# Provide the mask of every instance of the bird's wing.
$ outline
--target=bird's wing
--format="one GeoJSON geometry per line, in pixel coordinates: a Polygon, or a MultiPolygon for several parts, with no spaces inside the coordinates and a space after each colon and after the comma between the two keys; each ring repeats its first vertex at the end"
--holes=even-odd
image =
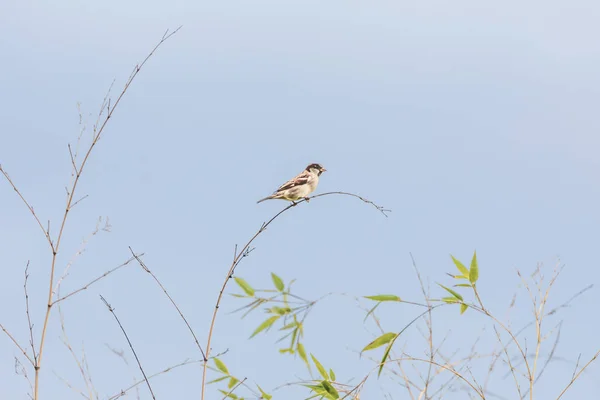
{"type": "Polygon", "coordinates": [[[292,188],[298,186],[304,185],[308,183],[311,179],[311,174],[307,171],[303,171],[302,173],[298,175],[294,178],[288,181],[279,187],[274,193],[276,193],[284,191],[292,188]]]}

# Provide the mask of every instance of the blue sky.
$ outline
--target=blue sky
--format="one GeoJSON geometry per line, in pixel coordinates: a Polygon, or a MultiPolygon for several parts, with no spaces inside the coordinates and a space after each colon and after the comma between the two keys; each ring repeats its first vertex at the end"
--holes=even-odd
{"type": "MultiPolygon", "coordinates": [[[[256,249],[237,272],[256,287],[270,287],[270,271],[295,282],[297,293],[312,300],[332,292],[308,316],[305,346],[344,381],[361,379],[374,365],[355,353],[374,337],[374,326],[362,323],[364,314],[352,297],[392,292],[406,299],[422,300],[410,254],[432,286],[432,296],[442,296],[434,282],[452,283],[444,273],[453,271],[449,253],[467,261],[477,249],[481,271],[479,287],[488,307],[504,318],[514,293],[519,295],[510,316],[516,328],[532,319],[532,308],[515,270],[529,274],[542,262],[548,278],[556,262],[566,265],[550,296],[549,307],[557,306],[600,278],[597,253],[600,221],[599,124],[596,113],[600,85],[599,4],[591,1],[500,2],[299,2],[81,1],[40,2],[7,0],[0,15],[0,88],[0,161],[43,220],[51,219],[54,233],[61,217],[71,170],[67,144],[75,142],[79,131],[78,102],[89,133],[107,88],[116,80],[112,95],[116,96],[136,63],[142,60],[167,28],[184,27],[149,60],[118,108],[86,169],[79,192],[90,196],[73,210],[58,263],[61,272],[101,217],[109,217],[112,230],[94,235],[62,286],[65,292],[75,289],[130,257],[128,247],[146,253],[145,261],[172,293],[204,343],[213,306],[236,244],[243,244],[261,224],[284,206],[281,202],[254,203],[314,161],[327,167],[317,192],[341,190],[357,193],[393,210],[388,219],[352,198],[329,196],[290,210],[256,241],[256,249]]],[[[121,270],[63,305],[70,340],[79,352],[83,345],[100,399],[116,393],[138,374],[120,331],[98,297],[101,293],[116,308],[148,372],[200,356],[177,315],[150,278],[134,266],[121,270]],[[104,346],[126,350],[129,367],[104,346]]],[[[45,306],[50,257],[42,234],[6,181],[0,185],[0,250],[2,265],[0,321],[24,344],[28,337],[23,294],[24,265],[30,260],[30,298],[37,339],[45,306]]],[[[276,331],[247,340],[264,315],[227,314],[243,304],[228,296],[222,307],[213,344],[231,370],[266,389],[307,377],[301,361],[277,354],[276,331]]],[[[598,323],[591,305],[599,304],[600,296],[594,287],[547,322],[547,331],[563,320],[557,357],[540,379],[538,398],[554,398],[569,380],[579,353],[585,361],[598,350],[598,323]]],[[[448,306],[436,313],[436,327],[448,353],[468,351],[479,335],[483,352],[495,345],[491,322],[473,312],[460,316],[448,306]]],[[[82,387],[76,366],[60,340],[60,322],[55,312],[49,328],[42,385],[46,398],[81,398],[56,376],[82,387]]],[[[153,383],[158,398],[183,398],[199,393],[199,369],[192,365],[162,376],[153,383]]],[[[20,353],[4,335],[0,340],[0,398],[27,399],[27,381],[14,375],[14,357],[20,353]]],[[[381,314],[387,330],[399,330],[419,312],[407,305],[386,305],[381,314]]],[[[592,365],[564,398],[579,398],[600,391],[597,365],[592,365]]],[[[402,388],[373,379],[365,390],[367,398],[407,398],[402,388]]],[[[503,365],[490,385],[499,398],[515,398],[515,388],[503,365]]],[[[424,355],[427,349],[416,328],[401,342],[412,354],[424,355]]],[[[276,391],[276,398],[304,398],[305,390],[287,388],[276,391]]],[[[460,390],[443,398],[466,398],[460,390]]],[[[553,343],[550,339],[541,352],[548,355],[553,343]]]]}

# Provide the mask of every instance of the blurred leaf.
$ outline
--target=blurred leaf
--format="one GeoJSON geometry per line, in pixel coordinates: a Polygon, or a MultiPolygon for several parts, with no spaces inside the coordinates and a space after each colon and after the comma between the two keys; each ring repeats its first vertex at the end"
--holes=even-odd
{"type": "Polygon", "coordinates": [[[293,322],[286,325],[279,329],[280,331],[292,329],[297,327],[297,323],[295,322],[293,322]]]}
{"type": "Polygon", "coordinates": [[[239,277],[234,277],[235,281],[248,296],[254,296],[255,292],[253,288],[243,279],[239,277]]]}
{"type": "Polygon", "coordinates": [[[289,307],[281,308],[283,307],[274,306],[268,311],[271,313],[281,315],[279,316],[287,314],[291,312],[291,310],[289,307]]]}
{"type": "Polygon", "coordinates": [[[232,377],[231,377],[228,384],[228,388],[231,389],[239,382],[236,378],[232,377]]]}
{"type": "Polygon", "coordinates": [[[311,357],[317,369],[321,375],[325,380],[329,379],[329,377],[325,369],[322,365],[311,352],[311,357]]]}
{"type": "Polygon", "coordinates": [[[468,305],[464,303],[462,303],[460,307],[460,314],[462,314],[468,309],[468,305]]]}
{"type": "Polygon", "coordinates": [[[271,273],[271,277],[274,284],[274,285],[278,291],[283,292],[284,290],[284,283],[282,279],[274,273],[271,273]]]}
{"type": "Polygon", "coordinates": [[[399,337],[402,332],[400,332],[390,341],[389,342],[387,346],[381,361],[378,372],[378,377],[379,377],[386,362],[390,352],[397,337],[399,337]]]}
{"type": "Polygon", "coordinates": [[[374,349],[379,347],[387,343],[388,343],[395,338],[398,334],[389,332],[382,335],[375,339],[362,349],[361,353],[362,352],[374,349]]]}
{"type": "Polygon", "coordinates": [[[381,302],[386,301],[395,301],[400,302],[401,298],[395,295],[387,294],[381,294],[383,295],[363,296],[366,298],[372,300],[381,302]]]}
{"type": "Polygon", "coordinates": [[[298,342],[297,347],[297,349],[296,347],[298,353],[307,366],[307,367],[310,373],[311,371],[311,370],[310,366],[304,346],[302,343],[298,342]]]}
{"type": "Polygon", "coordinates": [[[374,307],[369,310],[365,316],[364,320],[362,321],[364,322],[368,319],[369,315],[371,315],[376,309],[380,304],[382,304],[381,302],[377,302],[374,307]]]}
{"type": "Polygon", "coordinates": [[[460,300],[459,300],[454,297],[443,297],[442,299],[445,303],[452,304],[460,303],[460,300]]]}
{"type": "Polygon", "coordinates": [[[470,288],[473,286],[470,284],[457,284],[452,286],[457,287],[466,287],[470,288]]]}
{"type": "Polygon", "coordinates": [[[339,399],[339,394],[335,388],[331,384],[331,383],[326,380],[325,380],[321,382],[321,384],[326,391],[327,393],[331,395],[333,399],[339,399]]]}
{"type": "Polygon", "coordinates": [[[336,376],[333,370],[330,367],[329,374],[331,381],[335,381],[336,380],[336,376]]]}
{"type": "Polygon", "coordinates": [[[279,349],[279,352],[282,354],[288,353],[293,354],[294,350],[290,348],[287,348],[283,349],[279,349]]]}
{"type": "Polygon", "coordinates": [[[471,264],[469,276],[469,281],[474,284],[478,279],[479,275],[478,264],[477,260],[476,251],[475,251],[472,259],[471,264]]]}
{"type": "Polygon", "coordinates": [[[266,400],[270,400],[272,399],[272,395],[268,394],[258,385],[257,386],[261,394],[261,397],[266,400]]]}
{"type": "Polygon", "coordinates": [[[223,375],[225,376],[222,376],[213,380],[210,381],[206,384],[210,384],[222,381],[223,380],[227,379],[230,377],[227,375],[223,375]]]}
{"type": "Polygon", "coordinates": [[[261,323],[255,330],[250,337],[251,338],[253,337],[262,331],[271,327],[280,317],[281,316],[277,315],[269,318],[261,323]]]}
{"type": "Polygon", "coordinates": [[[219,393],[220,392],[226,397],[237,400],[238,398],[238,396],[233,393],[230,393],[226,391],[219,389],[219,393]]]}
{"type": "Polygon", "coordinates": [[[451,257],[454,263],[457,268],[461,273],[463,275],[466,277],[469,276],[469,270],[457,259],[453,256],[451,254],[451,257]]]}
{"type": "Polygon", "coordinates": [[[459,301],[463,301],[463,297],[455,291],[443,285],[439,284],[437,284],[443,288],[455,297],[455,298],[461,300],[459,301]]]}
{"type": "Polygon", "coordinates": [[[219,359],[218,358],[214,358],[214,363],[217,368],[222,372],[226,374],[229,374],[229,372],[225,364],[219,359]]]}

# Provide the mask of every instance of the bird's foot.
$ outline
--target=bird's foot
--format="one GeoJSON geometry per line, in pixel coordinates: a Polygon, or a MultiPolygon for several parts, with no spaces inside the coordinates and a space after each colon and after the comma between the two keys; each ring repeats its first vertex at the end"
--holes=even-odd
{"type": "Polygon", "coordinates": [[[311,200],[310,199],[309,197],[305,197],[304,199],[307,203],[311,200]]]}

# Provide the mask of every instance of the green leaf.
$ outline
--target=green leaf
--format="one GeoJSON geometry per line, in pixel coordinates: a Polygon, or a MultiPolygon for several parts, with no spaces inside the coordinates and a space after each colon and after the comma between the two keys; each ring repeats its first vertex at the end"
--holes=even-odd
{"type": "Polygon", "coordinates": [[[322,365],[311,352],[311,357],[317,369],[321,375],[325,380],[329,379],[329,377],[325,369],[322,365]]]}
{"type": "Polygon", "coordinates": [[[222,372],[226,374],[229,374],[229,372],[225,364],[219,359],[218,358],[214,358],[214,363],[217,368],[222,372]]]}
{"type": "Polygon", "coordinates": [[[291,312],[291,308],[287,307],[284,308],[276,306],[273,306],[270,310],[269,308],[269,312],[273,314],[283,315],[287,314],[291,312]]]}
{"type": "Polygon", "coordinates": [[[437,284],[443,288],[455,297],[455,298],[461,300],[459,301],[463,301],[463,297],[459,294],[453,290],[443,285],[439,284],[437,284]]]}
{"type": "Polygon", "coordinates": [[[239,382],[236,378],[232,377],[231,377],[228,383],[228,389],[231,389],[239,382]]]}
{"type": "Polygon", "coordinates": [[[336,376],[333,370],[330,367],[329,374],[331,381],[335,381],[336,380],[336,376]]]}
{"type": "Polygon", "coordinates": [[[471,288],[472,286],[472,284],[457,284],[452,286],[457,287],[466,287],[471,288]]]}
{"type": "Polygon", "coordinates": [[[287,348],[283,349],[279,349],[280,354],[290,353],[291,355],[294,351],[294,350],[290,348],[287,348]]]}
{"type": "MultiPolygon", "coordinates": [[[[396,335],[388,344],[385,351],[380,364],[378,372],[378,377],[379,377],[383,369],[383,368],[395,341],[400,335],[402,331],[396,335]]],[[[404,328],[405,330],[408,326],[404,328]]]]}
{"type": "Polygon", "coordinates": [[[255,292],[255,290],[243,279],[239,277],[234,277],[235,281],[248,296],[254,296],[255,292]]]}
{"type": "Polygon", "coordinates": [[[271,273],[271,277],[274,284],[274,285],[278,291],[283,292],[284,290],[284,283],[282,279],[274,273],[271,273]]]}
{"type": "Polygon", "coordinates": [[[382,335],[377,338],[367,345],[361,352],[374,349],[379,347],[387,343],[388,343],[395,338],[398,334],[389,332],[382,335]]]}
{"type": "Polygon", "coordinates": [[[457,259],[453,256],[451,254],[451,257],[454,263],[457,268],[461,273],[463,275],[466,277],[469,276],[469,270],[457,259]]]}
{"type": "Polygon", "coordinates": [[[476,251],[475,251],[472,259],[471,264],[469,275],[469,281],[473,284],[475,284],[478,279],[479,275],[478,264],[477,260],[476,251]]]}
{"type": "Polygon", "coordinates": [[[269,318],[261,323],[255,330],[250,337],[251,338],[253,337],[262,331],[271,327],[280,317],[281,316],[277,315],[269,318]]]}
{"type": "Polygon", "coordinates": [[[310,366],[304,346],[302,343],[298,342],[297,345],[297,352],[301,358],[305,363],[310,372],[311,371],[310,366]]]}
{"type": "Polygon", "coordinates": [[[395,295],[387,294],[381,294],[383,295],[363,296],[366,298],[372,300],[381,302],[386,301],[395,301],[400,302],[401,298],[395,295]]]}
{"type": "Polygon", "coordinates": [[[321,382],[321,384],[328,394],[332,396],[333,399],[339,399],[339,394],[335,388],[331,384],[331,383],[326,380],[325,380],[321,382]]]}
{"type": "Polygon", "coordinates": [[[460,303],[460,300],[459,300],[454,297],[443,297],[441,300],[445,302],[445,303],[452,304],[460,303]]]}
{"type": "Polygon", "coordinates": [[[377,302],[374,307],[369,310],[365,316],[365,317],[363,321],[364,323],[368,318],[376,309],[382,302],[377,302]]]}
{"type": "Polygon", "coordinates": [[[233,399],[238,399],[238,396],[233,393],[230,393],[226,391],[219,389],[219,393],[220,392],[226,397],[233,399]]]}
{"type": "Polygon", "coordinates": [[[258,388],[261,393],[261,397],[266,400],[270,400],[272,399],[272,395],[268,394],[258,385],[257,386],[258,388]]]}
{"type": "Polygon", "coordinates": [[[462,303],[460,307],[460,313],[461,315],[468,309],[468,305],[464,303],[462,303]]]}
{"type": "Polygon", "coordinates": [[[225,375],[215,379],[208,382],[206,383],[209,384],[210,384],[222,381],[223,380],[227,379],[230,377],[227,375],[225,375]]]}

